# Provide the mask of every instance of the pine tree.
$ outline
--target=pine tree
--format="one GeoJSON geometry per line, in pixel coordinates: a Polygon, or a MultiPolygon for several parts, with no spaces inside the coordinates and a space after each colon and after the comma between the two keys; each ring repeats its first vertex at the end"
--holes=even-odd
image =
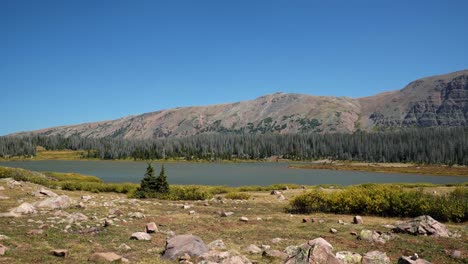
{"type": "Polygon", "coordinates": [[[146,198],[154,196],[153,193],[157,191],[158,181],[154,173],[154,169],[151,164],[151,162],[149,162],[143,179],[142,178],[140,186],[137,190],[135,195],[138,197],[142,198],[146,198]]]}
{"type": "Polygon", "coordinates": [[[159,175],[156,179],[156,182],[155,191],[159,193],[168,193],[169,191],[169,185],[167,181],[167,178],[165,174],[165,168],[163,164],[159,175]]]}

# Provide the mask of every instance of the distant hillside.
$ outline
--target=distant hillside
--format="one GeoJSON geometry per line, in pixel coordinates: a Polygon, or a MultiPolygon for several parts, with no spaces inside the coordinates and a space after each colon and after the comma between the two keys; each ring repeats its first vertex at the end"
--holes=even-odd
{"type": "Polygon", "coordinates": [[[263,96],[253,100],[234,103],[205,106],[176,108],[121,118],[116,120],[50,128],[34,131],[17,133],[12,135],[32,134],[91,137],[96,138],[106,137],[138,139],[180,137],[209,133],[278,133],[315,132],[319,133],[338,132],[352,133],[358,129],[369,130],[375,128],[398,127],[461,126],[468,126],[468,69],[448,74],[424,78],[412,82],[401,90],[388,92],[368,97],[355,99],[344,97],[318,96],[278,93],[263,96]]]}

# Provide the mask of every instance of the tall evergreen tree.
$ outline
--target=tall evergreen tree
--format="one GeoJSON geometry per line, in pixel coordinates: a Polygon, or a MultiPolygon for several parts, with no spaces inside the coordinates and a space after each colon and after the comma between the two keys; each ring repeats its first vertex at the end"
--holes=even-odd
{"type": "Polygon", "coordinates": [[[155,192],[156,192],[158,184],[157,179],[154,172],[154,168],[152,167],[151,162],[148,162],[148,164],[144,177],[141,181],[140,187],[138,188],[136,192],[136,196],[142,198],[146,198],[153,197],[155,192]]]}
{"type": "Polygon", "coordinates": [[[165,174],[165,168],[163,163],[159,176],[156,179],[156,184],[155,188],[156,192],[161,193],[168,193],[169,191],[169,185],[167,181],[167,178],[165,174]]]}

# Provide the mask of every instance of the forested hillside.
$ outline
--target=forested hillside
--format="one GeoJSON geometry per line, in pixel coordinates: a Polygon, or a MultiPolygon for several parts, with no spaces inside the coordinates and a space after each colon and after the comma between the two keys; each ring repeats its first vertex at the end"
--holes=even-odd
{"type": "Polygon", "coordinates": [[[468,165],[468,127],[455,127],[453,128],[432,128],[406,129],[393,131],[322,134],[315,133],[303,134],[205,134],[189,137],[146,140],[135,140],[108,138],[82,138],[75,136],[66,138],[61,136],[42,136],[0,137],[0,157],[35,155],[36,146],[41,146],[49,150],[85,150],[82,158],[119,159],[135,159],[139,160],[177,158],[183,158],[187,160],[199,159],[203,160],[234,159],[259,160],[274,156],[295,160],[312,160],[326,158],[373,162],[409,162],[439,164],[457,164],[468,165]]]}

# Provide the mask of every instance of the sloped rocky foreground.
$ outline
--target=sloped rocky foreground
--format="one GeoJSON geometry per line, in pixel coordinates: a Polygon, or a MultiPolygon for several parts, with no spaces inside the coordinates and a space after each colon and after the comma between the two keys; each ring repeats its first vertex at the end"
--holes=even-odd
{"type": "Polygon", "coordinates": [[[286,214],[283,209],[288,199],[302,190],[288,190],[279,196],[275,193],[252,193],[253,199],[246,201],[227,200],[220,196],[208,201],[183,202],[129,199],[122,195],[49,190],[34,184],[3,178],[0,182],[0,263],[73,263],[96,262],[167,263],[341,263],[465,263],[468,243],[466,239],[467,226],[463,224],[445,226],[427,215],[403,221],[399,219],[319,214],[310,216],[286,214]]]}

